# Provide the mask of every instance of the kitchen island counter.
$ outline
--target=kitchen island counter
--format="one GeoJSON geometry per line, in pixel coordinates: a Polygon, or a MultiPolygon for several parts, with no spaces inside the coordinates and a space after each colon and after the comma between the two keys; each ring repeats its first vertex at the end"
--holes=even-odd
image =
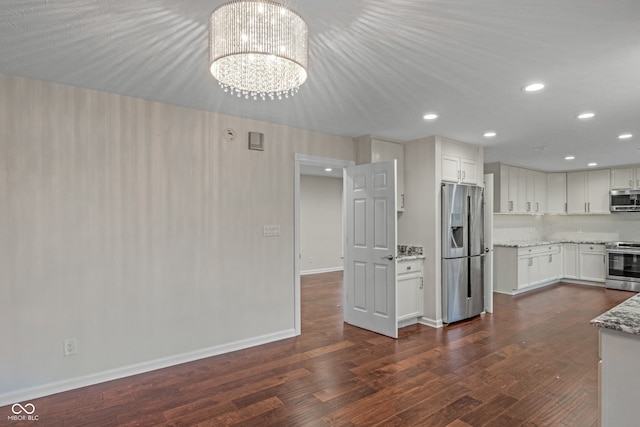
{"type": "Polygon", "coordinates": [[[640,294],[632,294],[633,296],[610,310],[591,320],[591,323],[601,328],[605,328],[636,335],[640,335],[640,294]]]}
{"type": "MultiPolygon", "coordinates": [[[[614,427],[637,426],[637,403],[640,399],[640,390],[637,386],[640,382],[640,372],[637,368],[637,362],[640,358],[640,295],[631,293],[632,297],[592,320],[591,323],[599,327],[599,351],[600,361],[598,367],[600,425],[604,427],[614,427]]],[[[605,292],[627,292],[609,290],[605,292]]]]}

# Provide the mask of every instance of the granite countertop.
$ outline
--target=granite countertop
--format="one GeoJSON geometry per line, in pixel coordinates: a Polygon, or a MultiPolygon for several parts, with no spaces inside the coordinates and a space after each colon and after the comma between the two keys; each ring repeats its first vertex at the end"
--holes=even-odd
{"type": "Polygon", "coordinates": [[[615,330],[631,334],[640,335],[640,293],[635,295],[608,311],[590,321],[590,323],[599,327],[609,329],[615,330]]]}
{"type": "Polygon", "coordinates": [[[413,260],[420,259],[425,259],[425,256],[423,255],[403,255],[396,257],[397,261],[413,260]]]}
{"type": "Polygon", "coordinates": [[[581,244],[604,244],[609,241],[605,241],[593,239],[562,239],[560,240],[551,240],[529,241],[518,241],[498,242],[494,242],[493,246],[507,247],[520,248],[527,247],[540,246],[552,244],[570,243],[581,244]]]}

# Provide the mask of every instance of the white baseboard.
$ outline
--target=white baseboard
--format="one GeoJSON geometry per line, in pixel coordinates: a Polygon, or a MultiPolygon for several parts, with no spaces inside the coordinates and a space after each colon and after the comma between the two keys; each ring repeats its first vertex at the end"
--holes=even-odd
{"type": "Polygon", "coordinates": [[[23,402],[49,395],[126,377],[181,364],[205,358],[248,348],[296,336],[295,330],[291,329],[243,340],[168,357],[126,366],[84,376],[0,394],[0,406],[23,402]]]}
{"type": "Polygon", "coordinates": [[[569,279],[563,278],[564,279],[554,280],[546,282],[520,289],[516,289],[509,292],[510,291],[497,290],[494,288],[493,292],[498,293],[515,296],[521,294],[538,289],[557,284],[562,282],[565,283],[581,285],[588,286],[601,287],[605,287],[604,283],[600,282],[596,282],[573,279],[569,279]]]}
{"type": "Polygon", "coordinates": [[[441,328],[443,327],[443,323],[441,319],[439,320],[432,319],[424,317],[420,318],[419,323],[430,327],[437,328],[441,328]]]}
{"type": "Polygon", "coordinates": [[[334,267],[328,268],[309,270],[305,270],[300,272],[300,275],[307,275],[324,273],[340,271],[343,271],[344,268],[341,266],[337,266],[339,267],[334,267]]]}
{"type": "Polygon", "coordinates": [[[601,287],[605,287],[605,283],[601,282],[587,281],[583,280],[571,279],[562,279],[561,282],[565,282],[566,283],[584,285],[588,286],[601,287]]]}

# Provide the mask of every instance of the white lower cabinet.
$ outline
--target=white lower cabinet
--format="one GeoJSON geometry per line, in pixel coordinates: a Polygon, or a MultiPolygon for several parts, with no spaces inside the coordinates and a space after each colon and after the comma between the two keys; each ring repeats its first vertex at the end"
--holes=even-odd
{"type": "Polygon", "coordinates": [[[604,244],[570,243],[563,244],[564,250],[564,278],[581,280],[593,282],[604,282],[606,273],[605,262],[605,248],[604,244]]]}
{"type": "Polygon", "coordinates": [[[420,317],[424,315],[423,288],[423,260],[419,259],[401,260],[397,262],[396,307],[398,327],[401,327],[416,323],[420,317]]]}
{"type": "Polygon", "coordinates": [[[563,243],[564,259],[564,277],[571,279],[579,279],[580,275],[579,266],[579,244],[571,243],[563,243]]]}
{"type": "Polygon", "coordinates": [[[518,275],[517,288],[520,289],[556,280],[562,276],[562,253],[560,244],[553,244],[551,245],[537,246],[529,248],[518,248],[518,275]]]}
{"type": "Polygon", "coordinates": [[[560,243],[519,248],[494,246],[494,291],[512,294],[528,288],[532,289],[564,279],[571,279],[589,282],[603,283],[605,279],[605,247],[601,244],[560,243]]]}
{"type": "Polygon", "coordinates": [[[510,293],[543,284],[553,282],[563,277],[562,244],[551,244],[523,248],[507,247],[494,247],[494,289],[499,292],[510,293]]]}
{"type": "Polygon", "coordinates": [[[579,244],[579,267],[580,275],[579,279],[583,280],[599,282],[604,282],[605,278],[606,270],[605,266],[606,260],[605,246],[597,244],[579,244]]]}

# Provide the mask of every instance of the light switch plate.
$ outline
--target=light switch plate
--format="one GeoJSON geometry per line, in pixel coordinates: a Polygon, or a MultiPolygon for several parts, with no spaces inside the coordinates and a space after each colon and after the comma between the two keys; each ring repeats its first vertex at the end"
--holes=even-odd
{"type": "Polygon", "coordinates": [[[263,236],[266,237],[279,237],[280,235],[280,225],[263,225],[263,236]]]}
{"type": "Polygon", "coordinates": [[[249,149],[252,150],[264,151],[264,135],[263,133],[255,132],[249,132],[248,137],[249,145],[249,149]]]}

